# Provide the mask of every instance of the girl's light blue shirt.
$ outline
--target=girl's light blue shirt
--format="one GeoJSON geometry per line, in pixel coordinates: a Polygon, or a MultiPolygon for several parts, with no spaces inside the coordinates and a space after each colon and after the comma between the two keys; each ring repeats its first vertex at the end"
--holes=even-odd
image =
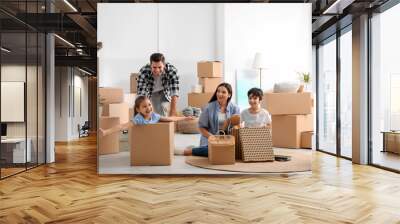
{"type": "Polygon", "coordinates": [[[146,120],[142,115],[143,114],[138,113],[137,116],[136,114],[132,120],[134,124],[139,125],[153,124],[158,123],[161,117],[159,114],[152,112],[151,115],[150,120],[146,120]]]}

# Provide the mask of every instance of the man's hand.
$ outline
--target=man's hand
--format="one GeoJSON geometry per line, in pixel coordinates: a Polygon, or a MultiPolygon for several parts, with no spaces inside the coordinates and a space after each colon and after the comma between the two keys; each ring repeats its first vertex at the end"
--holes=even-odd
{"type": "Polygon", "coordinates": [[[176,105],[177,105],[178,97],[179,96],[172,96],[170,105],[170,109],[169,116],[177,116],[176,105]]]}

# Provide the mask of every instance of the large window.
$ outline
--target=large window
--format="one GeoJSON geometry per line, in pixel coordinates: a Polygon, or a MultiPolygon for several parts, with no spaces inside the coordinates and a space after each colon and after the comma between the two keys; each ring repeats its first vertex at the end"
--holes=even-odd
{"type": "Polygon", "coordinates": [[[317,110],[318,116],[318,137],[317,142],[318,150],[330,153],[350,159],[352,156],[352,26],[349,25],[338,32],[334,35],[320,43],[318,49],[318,106],[317,110]]]}
{"type": "Polygon", "coordinates": [[[374,15],[371,20],[372,45],[371,56],[372,60],[371,87],[371,126],[372,148],[371,159],[373,164],[397,170],[400,170],[400,90],[400,65],[399,61],[400,43],[400,33],[398,27],[398,23],[400,20],[400,4],[399,4],[379,14],[374,15]]]}
{"type": "Polygon", "coordinates": [[[340,37],[340,145],[341,143],[340,151],[342,156],[350,158],[352,157],[352,92],[352,37],[351,26],[349,26],[340,37]]]}
{"type": "Polygon", "coordinates": [[[318,51],[318,62],[319,67],[318,76],[318,123],[318,149],[324,151],[336,154],[336,41],[335,37],[333,37],[325,43],[319,46],[318,51]]]}

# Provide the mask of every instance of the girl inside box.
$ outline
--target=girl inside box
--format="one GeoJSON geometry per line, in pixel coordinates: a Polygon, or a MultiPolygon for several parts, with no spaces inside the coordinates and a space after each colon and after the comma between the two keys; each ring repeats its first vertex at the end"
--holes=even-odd
{"type": "MultiPolygon", "coordinates": [[[[169,122],[183,120],[193,120],[194,118],[190,116],[186,117],[163,117],[157,113],[153,112],[152,104],[149,98],[145,96],[140,96],[136,98],[134,108],[134,117],[130,120],[136,125],[141,125],[154,124],[160,122],[169,122]]],[[[122,124],[105,130],[100,128],[100,136],[108,135],[119,131],[128,129],[131,124],[129,123],[122,124]]]]}
{"type": "Polygon", "coordinates": [[[240,108],[231,102],[232,94],[232,88],[230,84],[226,83],[219,84],[214,93],[208,104],[204,107],[199,119],[199,129],[201,134],[200,145],[199,147],[190,147],[184,150],[184,155],[191,155],[208,157],[208,139],[210,136],[218,134],[221,130],[227,132],[230,125],[230,118],[234,115],[240,115],[240,108]]]}
{"type": "Polygon", "coordinates": [[[151,102],[149,98],[145,96],[140,96],[136,98],[134,108],[134,118],[133,116],[132,121],[135,125],[139,125],[154,124],[160,122],[167,122],[183,120],[193,120],[194,118],[190,116],[188,117],[174,117],[172,116],[168,117],[164,117],[154,112],[153,111],[153,107],[151,102]]]}

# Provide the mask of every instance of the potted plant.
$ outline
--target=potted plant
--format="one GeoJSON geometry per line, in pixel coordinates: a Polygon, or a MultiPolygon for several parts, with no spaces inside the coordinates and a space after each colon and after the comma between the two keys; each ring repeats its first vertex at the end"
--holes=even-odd
{"type": "Polygon", "coordinates": [[[299,74],[299,78],[303,86],[302,88],[302,86],[298,89],[304,90],[302,89],[307,90],[307,86],[310,84],[311,80],[311,76],[309,72],[296,72],[299,74]]]}

